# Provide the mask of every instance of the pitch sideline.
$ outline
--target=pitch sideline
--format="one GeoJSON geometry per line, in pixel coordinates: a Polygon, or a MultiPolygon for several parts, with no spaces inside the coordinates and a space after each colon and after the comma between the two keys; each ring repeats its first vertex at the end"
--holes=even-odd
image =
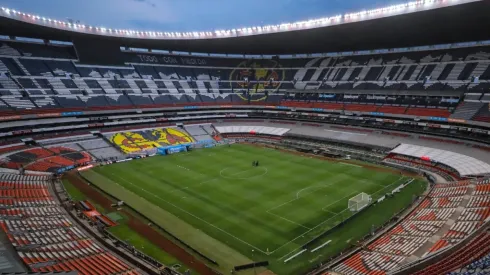
{"type": "MultiPolygon", "coordinates": [[[[285,244],[273,251],[269,254],[272,254],[277,251],[281,248],[290,243],[301,237],[306,234],[313,230],[322,225],[328,221],[334,218],[349,209],[347,208],[332,217],[322,222],[318,225],[314,227],[310,230],[302,234],[285,244]]],[[[375,194],[380,191],[383,190],[388,187],[391,186],[400,180],[401,179],[406,177],[402,175],[401,177],[396,180],[391,184],[380,190],[372,194],[375,194]]],[[[296,251],[300,248],[304,246],[304,244],[291,251],[285,255],[278,259],[280,260],[287,256],[296,251]]]]}
{"type": "MultiPolygon", "coordinates": [[[[309,228],[305,226],[289,220],[283,217],[273,213],[269,212],[270,211],[297,200],[302,197],[298,197],[298,193],[305,189],[312,188],[308,187],[299,190],[296,194],[297,194],[297,198],[291,200],[274,207],[266,211],[269,214],[271,214],[307,229],[307,231],[287,242],[270,252],[264,251],[241,239],[226,231],[193,214],[170,202],[150,192],[142,188],[139,189],[153,196],[158,199],[163,201],[170,205],[191,216],[197,219],[226,234],[242,243],[247,245],[266,255],[270,255],[276,252],[285,246],[291,243],[315,229],[319,227],[347,210],[347,208],[331,217],[323,221],[317,225],[312,228],[309,228]]],[[[373,194],[375,194],[391,186],[401,179],[406,177],[402,175],[401,177],[396,180],[391,184],[386,186],[373,194]]],[[[214,178],[198,183],[201,185],[205,182],[215,181],[220,178],[214,178]]],[[[335,183],[330,183],[328,184],[324,184],[322,188],[316,190],[320,190],[330,186],[335,183]]],[[[299,248],[297,248],[278,259],[281,259],[292,253],[299,248]]],[[[124,179],[123,180],[129,183],[137,188],[139,188],[131,182],[124,179]]],[[[253,169],[248,169],[248,170],[239,172],[235,174],[240,174],[248,171],[253,169]]],[[[256,175],[259,176],[263,176],[267,174],[268,170],[262,175],[256,175]]],[[[220,176],[222,171],[226,169],[226,168],[220,171],[220,176]]],[[[116,182],[119,186],[124,187],[116,182]]],[[[115,175],[116,177],[120,178],[119,176],[115,175]]],[[[335,214],[331,212],[329,213],[335,214]]],[[[184,188],[187,189],[188,187],[184,188]]]]}
{"type": "MultiPolygon", "coordinates": [[[[118,176],[113,174],[113,175],[137,188],[138,188],[144,192],[158,199],[191,216],[218,230],[235,239],[264,254],[269,255],[268,253],[239,238],[224,230],[216,226],[197,216],[166,200],[150,192],[143,188],[138,187],[138,186],[131,182],[118,176]]],[[[127,189],[125,187],[116,182],[115,181],[116,184],[125,189],[127,189]]],[[[132,193],[134,193],[129,190],[128,191],[132,193]]],[[[221,241],[217,240],[218,241],[222,243],[221,241]]]]}

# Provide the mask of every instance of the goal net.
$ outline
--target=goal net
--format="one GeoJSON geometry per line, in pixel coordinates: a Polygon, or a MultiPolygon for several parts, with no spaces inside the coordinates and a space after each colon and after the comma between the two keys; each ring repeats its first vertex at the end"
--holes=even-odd
{"type": "Polygon", "coordinates": [[[372,199],[371,196],[365,193],[361,193],[349,199],[348,203],[348,207],[352,212],[356,212],[359,211],[365,207],[370,203],[372,199]]]}

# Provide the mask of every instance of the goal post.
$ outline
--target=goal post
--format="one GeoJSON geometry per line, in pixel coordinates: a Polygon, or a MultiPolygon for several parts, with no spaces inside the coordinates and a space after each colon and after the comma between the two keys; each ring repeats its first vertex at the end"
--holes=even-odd
{"type": "Polygon", "coordinates": [[[349,199],[348,204],[348,208],[351,210],[349,211],[355,212],[359,211],[371,203],[372,199],[371,196],[365,193],[359,193],[359,194],[349,199]]]}

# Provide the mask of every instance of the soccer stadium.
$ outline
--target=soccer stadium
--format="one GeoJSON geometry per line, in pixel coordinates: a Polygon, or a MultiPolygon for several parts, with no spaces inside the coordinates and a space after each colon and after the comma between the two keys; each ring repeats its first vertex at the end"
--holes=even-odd
{"type": "Polygon", "coordinates": [[[79,274],[84,275],[187,274],[232,274],[385,275],[490,274],[490,19],[490,2],[475,0],[419,0],[399,5],[277,25],[205,32],[165,32],[122,30],[86,25],[2,7],[0,13],[0,274],[79,274]]]}

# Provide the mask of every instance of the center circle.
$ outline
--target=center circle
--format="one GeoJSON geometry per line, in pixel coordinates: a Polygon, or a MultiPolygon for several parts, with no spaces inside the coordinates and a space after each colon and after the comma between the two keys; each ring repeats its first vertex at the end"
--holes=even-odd
{"type": "Polygon", "coordinates": [[[263,176],[268,173],[268,169],[265,167],[256,167],[249,169],[232,173],[227,175],[226,171],[232,169],[230,166],[229,168],[225,168],[221,170],[220,171],[220,176],[223,178],[227,179],[242,180],[254,178],[256,177],[263,176]],[[247,173],[253,174],[251,175],[247,175],[247,173]],[[253,172],[254,170],[260,172],[253,172]]]}

